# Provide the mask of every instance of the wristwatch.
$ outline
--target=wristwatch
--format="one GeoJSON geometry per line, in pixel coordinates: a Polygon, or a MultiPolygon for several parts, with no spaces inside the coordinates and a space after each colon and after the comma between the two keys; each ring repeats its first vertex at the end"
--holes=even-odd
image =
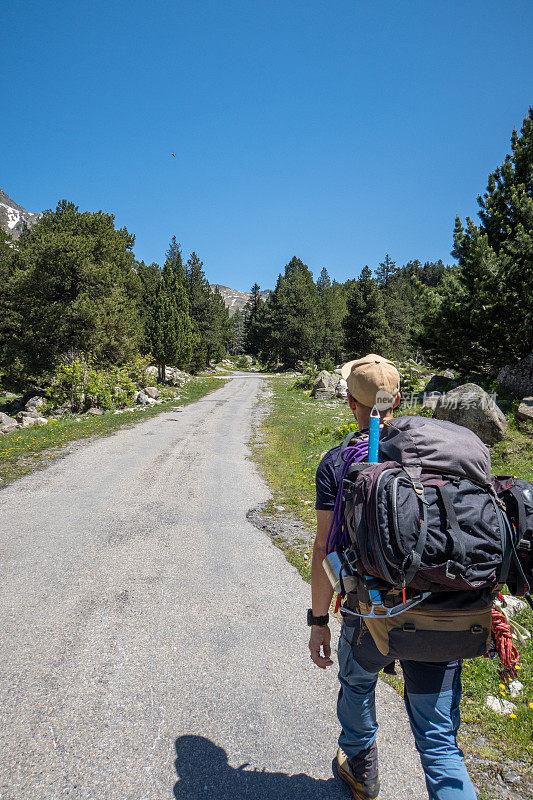
{"type": "Polygon", "coordinates": [[[324,626],[328,625],[329,621],[329,612],[325,615],[315,617],[312,612],[312,609],[308,609],[307,614],[307,626],[324,626]]]}

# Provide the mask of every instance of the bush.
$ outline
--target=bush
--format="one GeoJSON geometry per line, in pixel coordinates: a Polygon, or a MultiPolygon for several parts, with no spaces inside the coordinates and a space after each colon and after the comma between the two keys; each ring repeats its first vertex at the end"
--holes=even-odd
{"type": "Polygon", "coordinates": [[[82,412],[93,406],[106,410],[122,407],[132,402],[135,389],[135,384],[130,376],[128,366],[112,368],[105,370],[97,369],[88,361],[82,358],[76,358],[70,363],[60,365],[52,378],[50,386],[46,389],[46,397],[51,408],[68,405],[73,411],[82,412]]]}
{"type": "Polygon", "coordinates": [[[152,356],[149,354],[145,356],[138,354],[136,356],[125,364],[123,368],[127,373],[129,378],[133,381],[136,386],[143,388],[150,385],[150,380],[147,374],[147,370],[153,361],[152,356]]]}
{"type": "Polygon", "coordinates": [[[351,432],[355,432],[359,430],[358,425],[356,421],[349,423],[347,423],[335,429],[334,434],[336,439],[343,441],[347,436],[351,432]]]}
{"type": "Polygon", "coordinates": [[[301,376],[289,387],[291,390],[306,389],[312,389],[318,375],[318,369],[313,365],[308,365],[305,369],[301,376]]]}
{"type": "Polygon", "coordinates": [[[236,360],[235,363],[235,367],[238,369],[244,370],[248,369],[251,365],[245,355],[239,355],[236,360]]]}

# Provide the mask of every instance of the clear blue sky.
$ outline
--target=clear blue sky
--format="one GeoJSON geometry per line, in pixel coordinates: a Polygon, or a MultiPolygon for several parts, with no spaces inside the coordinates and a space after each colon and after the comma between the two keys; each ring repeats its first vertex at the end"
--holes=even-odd
{"type": "Polygon", "coordinates": [[[454,215],[476,215],[476,195],[484,190],[488,173],[504,159],[513,127],[519,127],[533,97],[532,59],[533,5],[529,0],[387,0],[379,3],[366,0],[145,0],[73,2],[8,0],[2,3],[0,30],[2,77],[0,92],[1,187],[30,211],[53,207],[60,198],[72,200],[84,210],[107,210],[136,237],[135,254],[146,261],[161,261],[173,233],[187,252],[194,248],[205,263],[209,280],[246,290],[254,280],[269,288],[293,253],[304,259],[317,275],[323,265],[338,280],[356,276],[367,262],[373,269],[388,251],[400,264],[412,258],[450,261],[454,215]]]}

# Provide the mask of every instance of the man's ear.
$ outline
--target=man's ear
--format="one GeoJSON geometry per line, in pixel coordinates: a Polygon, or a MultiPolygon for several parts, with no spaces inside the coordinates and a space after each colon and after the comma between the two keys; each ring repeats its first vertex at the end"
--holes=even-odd
{"type": "Polygon", "coordinates": [[[352,411],[356,411],[356,401],[350,393],[347,393],[347,398],[349,406],[352,411]]]}
{"type": "Polygon", "coordinates": [[[399,392],[394,403],[394,404],[393,408],[397,408],[401,400],[401,393],[399,392]]]}

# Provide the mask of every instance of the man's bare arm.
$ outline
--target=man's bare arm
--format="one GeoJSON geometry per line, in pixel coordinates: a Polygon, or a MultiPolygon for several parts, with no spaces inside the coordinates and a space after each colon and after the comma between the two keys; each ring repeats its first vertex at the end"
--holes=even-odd
{"type": "MultiPolygon", "coordinates": [[[[332,586],[323,568],[322,562],[326,554],[326,542],[333,515],[332,511],[317,510],[317,532],[314,544],[311,571],[312,609],[314,616],[322,616],[328,613],[333,594],[332,586]]],[[[331,637],[329,626],[312,626],[309,644],[312,660],[318,666],[324,669],[332,664],[330,643],[331,637]]]]}

